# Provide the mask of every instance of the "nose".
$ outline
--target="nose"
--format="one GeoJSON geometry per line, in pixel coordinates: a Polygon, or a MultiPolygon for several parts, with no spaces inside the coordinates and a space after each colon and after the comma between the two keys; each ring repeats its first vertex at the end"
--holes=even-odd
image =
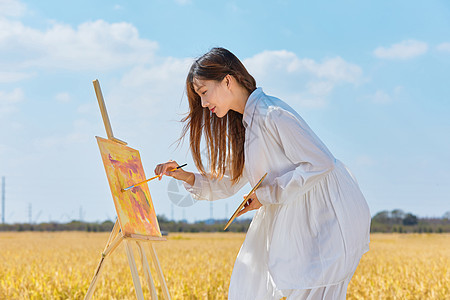
{"type": "Polygon", "coordinates": [[[202,97],[201,99],[201,103],[202,107],[208,107],[209,102],[208,104],[202,97]]]}

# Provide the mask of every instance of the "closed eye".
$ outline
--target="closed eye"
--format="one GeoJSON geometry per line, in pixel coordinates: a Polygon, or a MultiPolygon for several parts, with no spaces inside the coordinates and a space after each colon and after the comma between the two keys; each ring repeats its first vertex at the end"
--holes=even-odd
{"type": "Polygon", "coordinates": [[[207,91],[205,91],[200,94],[205,95],[207,91]]]}

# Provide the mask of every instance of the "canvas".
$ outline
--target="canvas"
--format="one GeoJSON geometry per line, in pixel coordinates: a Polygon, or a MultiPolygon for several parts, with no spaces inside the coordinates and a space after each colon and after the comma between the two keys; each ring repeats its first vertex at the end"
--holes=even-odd
{"type": "Polygon", "coordinates": [[[161,237],[161,233],[147,183],[143,184],[124,192],[120,190],[146,179],[141,161],[140,155],[138,151],[134,149],[107,139],[96,137],[107,176],[122,232],[124,236],[137,235],[155,237],[161,237]]]}

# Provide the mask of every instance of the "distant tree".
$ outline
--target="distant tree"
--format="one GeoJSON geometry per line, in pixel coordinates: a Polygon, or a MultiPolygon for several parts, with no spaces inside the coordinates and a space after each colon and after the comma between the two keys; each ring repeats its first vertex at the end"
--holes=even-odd
{"type": "Polygon", "coordinates": [[[107,220],[103,222],[100,225],[100,231],[108,231],[112,230],[112,229],[114,225],[115,224],[111,221],[107,220]]]}
{"type": "Polygon", "coordinates": [[[385,210],[380,212],[379,212],[371,219],[375,222],[384,223],[388,223],[390,218],[390,212],[385,210]]]}
{"type": "Polygon", "coordinates": [[[405,216],[405,214],[402,210],[398,209],[396,209],[391,211],[391,217],[394,224],[401,224],[401,223],[405,216]]]}
{"type": "Polygon", "coordinates": [[[416,225],[418,222],[418,217],[410,213],[407,213],[405,217],[403,219],[403,225],[408,226],[416,225]]]}
{"type": "Polygon", "coordinates": [[[450,220],[450,211],[448,211],[444,213],[442,218],[446,220],[450,220]]]}
{"type": "Polygon", "coordinates": [[[165,223],[169,222],[168,218],[164,215],[157,215],[158,224],[159,223],[165,223]]]}

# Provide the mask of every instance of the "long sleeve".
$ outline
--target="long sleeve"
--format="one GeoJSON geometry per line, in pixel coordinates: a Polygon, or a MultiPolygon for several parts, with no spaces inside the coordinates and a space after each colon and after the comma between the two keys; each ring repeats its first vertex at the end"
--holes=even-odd
{"type": "Polygon", "coordinates": [[[325,175],[334,168],[335,159],[325,146],[311,130],[304,120],[300,117],[296,117],[293,113],[280,107],[270,107],[265,119],[265,127],[267,133],[272,135],[274,139],[278,142],[287,158],[292,162],[295,168],[273,179],[273,181],[264,183],[256,190],[256,194],[259,200],[263,205],[274,204],[284,204],[289,199],[293,199],[293,195],[300,196],[306,192],[325,175]]]}
{"type": "Polygon", "coordinates": [[[199,173],[194,172],[195,180],[193,186],[183,181],[183,184],[187,191],[190,192],[194,199],[201,200],[205,200],[212,201],[227,198],[232,196],[238,192],[248,181],[247,177],[246,177],[244,172],[238,183],[232,185],[231,177],[227,169],[221,180],[215,179],[210,179],[204,176],[199,173]]]}

